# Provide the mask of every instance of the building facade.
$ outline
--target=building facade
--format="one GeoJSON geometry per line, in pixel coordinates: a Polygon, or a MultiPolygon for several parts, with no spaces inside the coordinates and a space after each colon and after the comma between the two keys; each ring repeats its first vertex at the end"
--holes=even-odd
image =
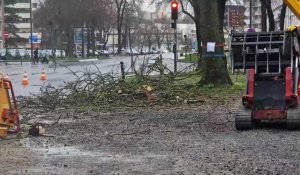
{"type": "Polygon", "coordinates": [[[244,6],[240,5],[226,5],[224,17],[224,26],[228,31],[233,30],[238,31],[243,30],[246,24],[245,21],[245,13],[246,9],[244,6]]]}
{"type": "MultiPolygon", "coordinates": [[[[257,31],[261,31],[261,5],[260,0],[252,0],[252,18],[251,16],[252,22],[252,28],[253,28],[257,31]]],[[[283,0],[272,0],[272,7],[274,15],[275,21],[275,29],[278,30],[279,30],[280,19],[280,15],[283,3],[283,0]]],[[[300,20],[293,14],[289,8],[288,7],[286,11],[285,24],[285,28],[292,25],[300,25],[300,20]]],[[[249,28],[251,28],[250,25],[250,1],[248,0],[244,0],[245,8],[246,6],[245,16],[246,20],[245,21],[247,25],[246,24],[245,30],[249,28]]],[[[268,19],[267,22],[268,24],[268,19]]]]}
{"type": "Polygon", "coordinates": [[[32,3],[32,10],[34,10],[37,8],[38,0],[16,0],[16,4],[15,4],[11,7],[14,8],[16,13],[17,16],[18,14],[18,21],[14,24],[17,29],[17,33],[16,33],[19,37],[23,39],[22,41],[18,41],[18,42],[14,44],[17,46],[9,46],[11,47],[26,48],[30,48],[30,44],[29,40],[31,31],[31,18],[30,14],[31,10],[30,7],[30,3],[32,3]]]}
{"type": "Polygon", "coordinates": [[[252,5],[251,3],[252,8],[251,13],[251,17],[250,14],[250,1],[248,0],[244,0],[244,7],[246,8],[245,13],[245,23],[246,23],[245,27],[245,31],[246,31],[250,28],[252,28],[256,30],[257,31],[261,31],[262,26],[261,25],[261,5],[260,0],[251,0],[252,5]],[[250,17],[251,19],[251,25],[250,22],[250,17]]]}

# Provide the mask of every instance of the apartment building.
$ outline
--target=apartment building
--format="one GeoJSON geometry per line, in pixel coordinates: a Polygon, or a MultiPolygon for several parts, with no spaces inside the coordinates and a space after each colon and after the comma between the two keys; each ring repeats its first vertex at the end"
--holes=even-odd
{"type": "MultiPolygon", "coordinates": [[[[30,15],[30,11],[31,11],[30,7],[30,3],[32,3],[32,10],[34,10],[37,8],[38,0],[16,0],[16,5],[15,3],[12,7],[15,9],[16,15],[20,16],[19,17],[18,21],[14,24],[17,29],[17,33],[16,34],[23,40],[19,40],[16,44],[17,47],[24,48],[30,48],[30,44],[29,40],[31,29],[30,21],[31,23],[30,15]]],[[[12,46],[10,47],[14,47],[16,46],[12,46]]]]}
{"type": "Polygon", "coordinates": [[[226,5],[226,7],[224,17],[224,27],[229,30],[230,29],[238,30],[243,29],[246,24],[245,21],[245,12],[246,8],[244,6],[240,5],[226,5]]]}
{"type": "Polygon", "coordinates": [[[248,28],[253,28],[257,31],[261,31],[261,5],[260,0],[251,0],[252,5],[251,3],[252,8],[251,12],[252,12],[250,17],[250,2],[249,0],[244,0],[244,7],[246,8],[245,13],[245,21],[246,25],[245,26],[245,30],[250,29],[248,28]],[[251,27],[250,24],[250,19],[251,17],[251,27]]]}

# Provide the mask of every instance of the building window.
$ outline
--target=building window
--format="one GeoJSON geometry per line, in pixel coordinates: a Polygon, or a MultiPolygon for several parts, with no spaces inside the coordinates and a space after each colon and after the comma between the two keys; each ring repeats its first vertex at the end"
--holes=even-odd
{"type": "Polygon", "coordinates": [[[16,0],[16,3],[29,3],[31,1],[29,0],[16,0]]]}
{"type": "Polygon", "coordinates": [[[18,18],[18,22],[21,23],[30,23],[30,18],[18,18]]]}
{"type": "Polygon", "coordinates": [[[32,3],[32,7],[35,8],[37,8],[37,6],[38,8],[37,3],[32,3]]]}
{"type": "Polygon", "coordinates": [[[30,9],[28,8],[15,8],[15,13],[30,13],[30,9]]]}

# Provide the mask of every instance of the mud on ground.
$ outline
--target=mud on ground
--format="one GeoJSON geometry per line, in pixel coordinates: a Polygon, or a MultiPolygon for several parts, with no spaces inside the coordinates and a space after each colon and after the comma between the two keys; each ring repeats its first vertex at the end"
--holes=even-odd
{"type": "Polygon", "coordinates": [[[0,150],[1,160],[0,172],[7,175],[16,174],[62,174],[66,175],[99,174],[128,174],[132,175],[149,174],[183,175],[198,174],[288,174],[300,174],[300,133],[296,131],[288,131],[280,125],[276,127],[262,126],[251,131],[239,132],[234,129],[233,115],[238,105],[231,105],[222,106],[212,105],[174,107],[170,109],[156,108],[110,113],[95,113],[72,115],[62,115],[58,123],[54,124],[60,114],[50,113],[36,118],[39,122],[43,123],[48,133],[55,137],[27,137],[25,132],[20,138],[14,138],[6,140],[1,140],[1,146],[0,150]]]}

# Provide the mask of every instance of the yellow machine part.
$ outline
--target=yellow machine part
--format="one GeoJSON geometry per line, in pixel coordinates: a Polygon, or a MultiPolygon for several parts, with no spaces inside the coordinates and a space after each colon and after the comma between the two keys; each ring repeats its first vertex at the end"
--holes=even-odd
{"type": "MultiPolygon", "coordinates": [[[[10,109],[11,109],[11,103],[9,95],[9,90],[8,92],[9,86],[4,83],[2,77],[0,80],[0,125],[7,125],[3,120],[4,111],[10,109]]],[[[1,131],[1,126],[0,129],[1,131]]]]}
{"type": "Polygon", "coordinates": [[[296,15],[299,20],[300,18],[300,1],[298,0],[283,0],[284,2],[288,7],[295,15],[295,17],[296,15]]]}
{"type": "Polygon", "coordinates": [[[6,137],[8,132],[8,131],[7,127],[0,127],[0,139],[2,137],[6,137]]]}

